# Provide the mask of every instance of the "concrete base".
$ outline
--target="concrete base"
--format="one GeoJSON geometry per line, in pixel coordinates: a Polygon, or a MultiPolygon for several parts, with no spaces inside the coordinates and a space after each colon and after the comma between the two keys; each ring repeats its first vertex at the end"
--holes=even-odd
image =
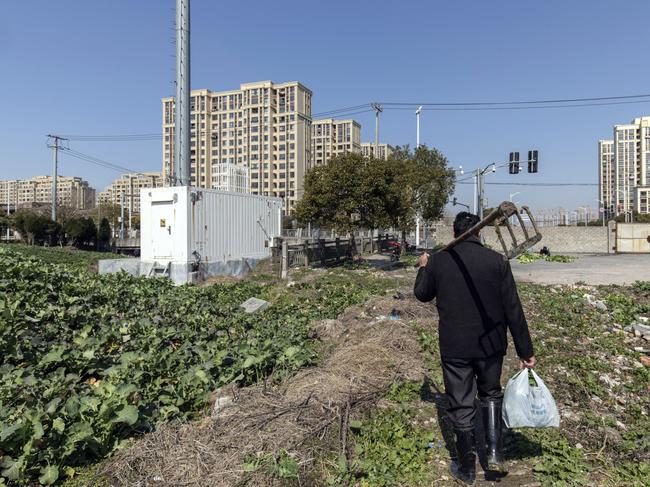
{"type": "MultiPolygon", "coordinates": [[[[176,284],[195,283],[216,275],[243,277],[259,263],[262,259],[244,258],[243,259],[224,262],[202,262],[197,271],[192,271],[192,264],[188,263],[171,263],[170,268],[170,279],[176,284]]],[[[116,273],[122,271],[135,276],[148,276],[154,266],[154,262],[147,262],[136,259],[108,259],[110,260],[99,260],[98,269],[100,274],[116,273]]],[[[163,263],[158,263],[159,267],[163,263]]]]}

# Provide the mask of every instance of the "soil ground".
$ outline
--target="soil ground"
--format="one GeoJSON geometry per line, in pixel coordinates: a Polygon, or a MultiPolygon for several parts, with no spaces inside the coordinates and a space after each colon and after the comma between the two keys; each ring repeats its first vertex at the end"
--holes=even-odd
{"type": "Polygon", "coordinates": [[[591,285],[629,285],[637,281],[650,280],[650,255],[646,254],[593,255],[589,254],[574,254],[576,261],[569,263],[548,262],[543,260],[539,260],[529,264],[522,264],[515,259],[510,262],[516,280],[520,282],[530,282],[549,285],[558,284],[570,285],[582,282],[591,285]]]}

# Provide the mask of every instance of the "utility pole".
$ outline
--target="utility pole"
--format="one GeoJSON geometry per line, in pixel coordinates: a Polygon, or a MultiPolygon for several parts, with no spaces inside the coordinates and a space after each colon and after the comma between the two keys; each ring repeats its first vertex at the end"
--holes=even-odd
{"type": "Polygon", "coordinates": [[[122,239],[124,238],[124,194],[123,191],[120,195],[120,233],[119,238],[122,239]]]}
{"type": "MultiPolygon", "coordinates": [[[[416,152],[420,145],[420,114],[422,110],[422,105],[415,111],[416,117],[416,152]]],[[[419,246],[420,238],[420,215],[416,213],[416,244],[415,242],[416,248],[419,246]]]]}
{"type": "Polygon", "coordinates": [[[375,135],[376,135],[375,140],[375,157],[378,158],[379,156],[378,145],[379,147],[379,114],[384,110],[379,103],[373,102],[370,107],[375,111],[376,116],[376,120],[375,135]]]}
{"type": "Polygon", "coordinates": [[[190,102],[191,94],[190,89],[190,0],[176,0],[176,88],[175,111],[174,156],[174,185],[189,185],[190,166],[191,162],[190,153],[191,122],[190,117],[191,113],[190,102]]]}
{"type": "Polygon", "coordinates": [[[48,144],[48,147],[53,149],[53,166],[51,200],[51,217],[52,221],[56,221],[57,217],[57,191],[58,169],[58,159],[59,141],[64,140],[68,140],[63,138],[56,135],[47,134],[49,139],[54,139],[54,144],[48,144]]]}
{"type": "Polygon", "coordinates": [[[6,182],[6,187],[7,209],[7,220],[6,239],[7,243],[9,242],[10,234],[9,224],[10,210],[10,182],[8,179],[6,182]]]}

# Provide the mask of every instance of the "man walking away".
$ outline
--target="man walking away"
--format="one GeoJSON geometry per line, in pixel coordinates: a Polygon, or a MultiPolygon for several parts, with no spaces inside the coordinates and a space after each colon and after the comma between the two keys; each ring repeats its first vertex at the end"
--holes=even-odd
{"type": "MultiPolygon", "coordinates": [[[[502,255],[483,246],[477,233],[449,250],[421,256],[419,262],[421,266],[414,287],[415,296],[421,301],[428,302],[436,298],[439,317],[439,343],[445,388],[449,399],[448,415],[454,427],[458,459],[450,467],[453,477],[471,486],[475,479],[474,424],[475,410],[474,401],[478,391],[485,428],[488,470],[506,473],[501,448],[502,426],[501,412],[503,395],[500,379],[503,361],[507,346],[506,328],[510,330],[520,362],[520,367],[533,367],[535,363],[532,342],[509,263],[502,255]]],[[[460,236],[479,222],[478,216],[462,211],[454,220],[454,237],[460,236]]]]}

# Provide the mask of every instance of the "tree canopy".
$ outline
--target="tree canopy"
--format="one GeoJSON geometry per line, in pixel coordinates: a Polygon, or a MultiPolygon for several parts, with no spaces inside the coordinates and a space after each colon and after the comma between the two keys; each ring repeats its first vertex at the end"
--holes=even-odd
{"type": "Polygon", "coordinates": [[[408,147],[398,148],[389,159],[364,158],[360,154],[348,153],[333,157],[327,165],[315,167],[305,176],[305,192],[297,208],[298,219],[303,223],[309,222],[322,226],[331,226],[339,231],[347,232],[359,228],[383,228],[391,226],[403,232],[413,229],[417,215],[427,222],[440,219],[445,205],[453,192],[455,177],[453,171],[448,167],[447,160],[438,150],[420,146],[415,152],[411,151],[408,147]]]}

